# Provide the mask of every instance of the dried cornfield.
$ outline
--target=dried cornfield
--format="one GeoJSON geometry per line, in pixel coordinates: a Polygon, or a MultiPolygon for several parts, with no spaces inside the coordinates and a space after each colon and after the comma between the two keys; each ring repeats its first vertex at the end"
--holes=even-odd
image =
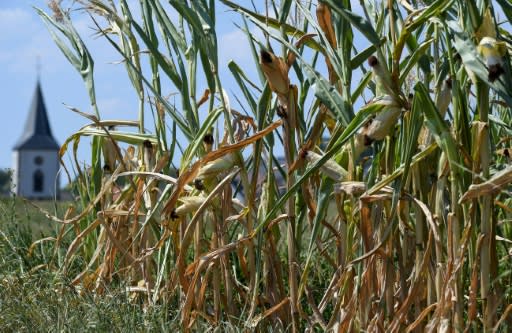
{"type": "Polygon", "coordinates": [[[83,77],[93,112],[70,108],[91,122],[71,135],[60,151],[75,156],[87,136],[92,144],[90,167],[85,171],[77,160],[74,166],[81,203],[63,217],[51,217],[62,225],[62,235],[74,235],[59,268],[66,274],[80,270],[71,283],[82,293],[102,294],[111,284],[123,281],[133,299],[147,307],[163,302],[179,309],[182,328],[192,330],[203,324],[240,326],[250,330],[328,331],[505,331],[512,326],[512,209],[510,156],[512,144],[512,71],[510,59],[512,6],[507,0],[367,1],[352,2],[347,0],[268,0],[254,8],[248,1],[170,0],[166,2],[140,0],[140,18],[133,15],[135,8],[124,0],[80,0],[73,5],[94,21],[98,34],[117,50],[139,100],[139,114],[134,121],[104,120],[95,98],[93,59],[66,10],[53,1],[50,14],[38,10],[64,55],[83,77]],[[231,61],[227,66],[238,87],[236,96],[229,95],[219,68],[216,12],[227,10],[237,12],[259,75],[251,78],[241,65],[231,61]],[[179,102],[171,103],[162,82],[170,82],[179,102]],[[153,115],[151,122],[143,118],[149,108],[153,115]]]}

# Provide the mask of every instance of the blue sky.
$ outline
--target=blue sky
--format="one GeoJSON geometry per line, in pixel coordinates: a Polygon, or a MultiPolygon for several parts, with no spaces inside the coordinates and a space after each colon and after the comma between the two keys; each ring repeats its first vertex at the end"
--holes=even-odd
{"type": "MultiPolygon", "coordinates": [[[[0,168],[9,168],[12,164],[12,148],[22,132],[36,84],[38,63],[40,63],[40,80],[54,136],[61,145],[67,138],[90,121],[67,109],[64,104],[74,107],[83,112],[93,113],[85,87],[81,77],[63,55],[55,44],[42,20],[32,6],[38,7],[48,12],[47,0],[0,0],[0,55],[0,97],[3,103],[5,124],[0,134],[3,149],[0,149],[0,168]]],[[[72,18],[74,25],[86,44],[94,60],[94,71],[97,102],[102,120],[112,119],[119,120],[138,120],[138,101],[123,64],[117,64],[123,59],[104,38],[94,38],[94,24],[86,14],[73,13],[72,18]]],[[[219,50],[219,70],[223,86],[227,92],[232,107],[241,112],[235,97],[241,94],[227,66],[229,60],[234,60],[254,82],[259,83],[259,78],[246,36],[235,24],[241,25],[240,15],[219,3],[216,12],[216,27],[219,50]]],[[[90,160],[90,144],[88,139],[81,139],[77,159],[86,165],[90,160]]],[[[354,30],[357,49],[361,50],[368,46],[368,42],[354,30]]],[[[197,94],[199,97],[207,86],[198,67],[198,80],[197,94]]],[[[139,0],[127,0],[135,18],[139,16],[139,0]]],[[[168,96],[178,91],[173,87],[163,81],[163,95],[168,96]]],[[[151,131],[152,117],[147,106],[146,127],[151,131]]],[[[250,28],[252,33],[264,43],[264,36],[255,28],[250,28]]],[[[71,156],[69,152],[63,159],[71,172],[71,156]]],[[[362,13],[358,1],[352,9],[357,13],[362,13]]],[[[323,61],[319,61],[319,70],[326,75],[323,61]]],[[[360,73],[354,73],[353,85],[359,81],[360,73]]],[[[62,174],[60,184],[66,184],[69,180],[62,174]]],[[[280,51],[280,47],[273,43],[276,51],[280,51]]],[[[178,16],[169,12],[171,19],[178,16]]],[[[64,6],[73,1],[65,0],[64,6]]],[[[282,147],[276,147],[278,155],[282,147]]],[[[239,1],[249,5],[249,1],[239,1]]],[[[292,72],[292,81],[296,80],[292,72]]],[[[174,162],[179,160],[175,155],[174,162]]]]}
{"type": "MultiPolygon", "coordinates": [[[[92,112],[87,94],[81,77],[68,62],[54,43],[46,27],[35,11],[32,6],[36,6],[47,11],[46,0],[1,0],[0,5],[0,75],[2,110],[4,122],[0,137],[3,147],[0,151],[0,168],[12,167],[12,147],[21,135],[37,79],[37,64],[39,58],[40,66],[40,78],[47,108],[54,136],[61,145],[73,132],[89,122],[85,119],[69,110],[62,103],[75,107],[84,112],[92,112]]],[[[137,98],[127,77],[124,66],[114,64],[122,59],[105,39],[93,37],[92,23],[86,15],[76,15],[73,21],[78,31],[84,39],[95,62],[95,80],[98,103],[102,119],[114,119],[137,120],[137,98]]],[[[225,68],[231,58],[250,72],[255,74],[255,66],[248,50],[246,36],[233,23],[239,16],[220,7],[217,23],[220,66],[225,68]]],[[[88,144],[85,142],[80,145],[79,159],[86,161],[89,156],[88,144]]],[[[227,81],[226,87],[229,93],[231,77],[225,69],[227,81]]],[[[128,1],[133,3],[138,8],[138,1],[128,1]]],[[[198,92],[203,91],[204,87],[198,87],[198,92]]],[[[62,177],[61,181],[66,184],[67,180],[62,177]]],[[[174,92],[171,86],[167,93],[174,92]]],[[[256,79],[256,75],[250,75],[256,79]]]]}
{"type": "MultiPolygon", "coordinates": [[[[67,104],[84,112],[92,112],[87,94],[81,77],[68,62],[54,43],[42,20],[38,16],[33,8],[34,5],[47,11],[47,0],[0,0],[0,80],[0,96],[2,103],[3,126],[0,132],[1,147],[0,152],[0,168],[10,168],[12,163],[12,147],[21,135],[37,80],[37,64],[39,59],[41,69],[40,78],[54,136],[61,145],[73,133],[89,122],[86,119],[68,110],[63,104],[67,104]]],[[[138,103],[134,90],[127,76],[124,65],[114,64],[120,61],[121,57],[104,38],[93,38],[93,24],[86,14],[72,16],[75,26],[83,38],[95,62],[95,78],[97,101],[102,119],[136,120],[138,103]]],[[[217,9],[217,31],[219,50],[219,68],[224,87],[227,91],[231,100],[231,105],[239,109],[234,96],[239,93],[227,68],[227,64],[232,58],[255,82],[259,80],[245,34],[236,27],[234,22],[240,22],[239,15],[228,10],[220,4],[217,9]]],[[[84,139],[80,146],[78,157],[80,161],[88,162],[90,155],[89,143],[84,139]]],[[[362,50],[369,43],[354,30],[357,49],[362,50]]],[[[177,90],[170,86],[164,86],[164,95],[172,94],[177,90]]],[[[135,12],[139,5],[139,0],[127,0],[135,12]]],[[[206,87],[205,82],[198,82],[198,96],[206,87]]],[[[359,2],[353,2],[355,13],[361,13],[359,2]]],[[[145,123],[150,128],[152,121],[149,114],[145,123]]],[[[61,184],[67,183],[66,177],[61,177],[61,184]]],[[[355,73],[353,84],[358,81],[358,74],[355,73]]],[[[498,16],[502,18],[501,8],[498,8],[498,16]]],[[[69,4],[72,0],[66,0],[63,4],[69,4]]],[[[261,33],[255,33],[262,41],[261,33]]],[[[248,5],[250,1],[239,1],[248,5]]]]}

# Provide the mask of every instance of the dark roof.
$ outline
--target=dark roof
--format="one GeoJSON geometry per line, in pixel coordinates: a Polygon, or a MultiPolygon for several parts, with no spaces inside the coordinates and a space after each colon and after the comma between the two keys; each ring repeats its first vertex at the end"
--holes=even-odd
{"type": "Polygon", "coordinates": [[[21,137],[12,150],[59,150],[59,145],[54,138],[52,134],[44,101],[40,84],[38,80],[29,111],[28,117],[21,137]]]}

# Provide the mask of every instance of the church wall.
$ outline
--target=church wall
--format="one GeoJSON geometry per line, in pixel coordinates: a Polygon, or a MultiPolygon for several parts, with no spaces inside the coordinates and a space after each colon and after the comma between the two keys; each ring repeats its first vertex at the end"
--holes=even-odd
{"type": "Polygon", "coordinates": [[[13,151],[12,155],[13,161],[12,167],[13,171],[11,183],[11,187],[13,191],[17,194],[18,194],[19,172],[19,152],[17,151],[13,151]]]}
{"type": "Polygon", "coordinates": [[[13,156],[15,168],[14,173],[15,193],[20,196],[32,199],[51,199],[55,197],[55,191],[59,189],[60,185],[58,177],[59,164],[58,151],[44,151],[24,150],[22,151],[14,152],[13,156]],[[38,169],[40,170],[39,175],[36,175],[38,169]],[[37,178],[41,182],[37,185],[37,178]],[[40,176],[42,174],[42,182],[40,176]]]}

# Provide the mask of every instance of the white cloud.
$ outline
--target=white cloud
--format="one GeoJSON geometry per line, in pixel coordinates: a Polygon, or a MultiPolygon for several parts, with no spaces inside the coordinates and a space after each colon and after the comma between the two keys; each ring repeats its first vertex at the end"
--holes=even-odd
{"type": "Polygon", "coordinates": [[[0,10],[0,29],[9,33],[4,33],[0,34],[0,62],[7,72],[17,74],[21,74],[34,73],[38,55],[40,57],[44,71],[48,71],[52,72],[56,71],[63,58],[41,21],[34,12],[20,8],[6,8],[0,10]]]}
{"type": "Polygon", "coordinates": [[[34,28],[34,23],[32,20],[32,15],[26,10],[19,8],[5,8],[0,10],[0,28],[3,33],[0,36],[0,41],[13,40],[19,38],[19,33],[27,32],[34,28]]]}

